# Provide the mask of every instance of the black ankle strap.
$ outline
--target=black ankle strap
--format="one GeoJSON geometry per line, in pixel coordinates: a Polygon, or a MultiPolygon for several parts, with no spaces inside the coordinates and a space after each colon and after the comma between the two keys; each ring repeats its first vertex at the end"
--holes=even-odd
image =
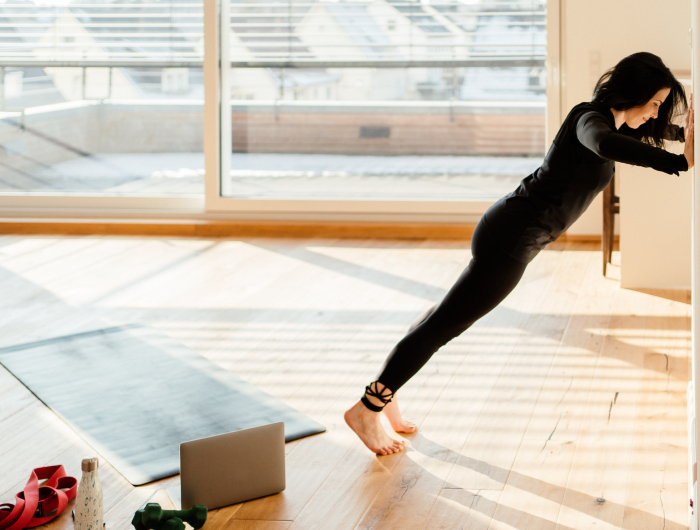
{"type": "Polygon", "coordinates": [[[361,401],[365,407],[374,412],[381,412],[386,405],[391,402],[391,401],[395,393],[384,387],[380,392],[378,389],[377,380],[366,387],[365,394],[361,399],[361,401]],[[382,402],[381,406],[376,405],[367,399],[367,396],[373,397],[382,402]]]}

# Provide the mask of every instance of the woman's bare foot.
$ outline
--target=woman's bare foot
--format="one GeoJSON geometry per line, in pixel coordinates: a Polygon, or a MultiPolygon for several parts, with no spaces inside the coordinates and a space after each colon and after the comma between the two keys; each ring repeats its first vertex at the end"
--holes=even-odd
{"type": "Polygon", "coordinates": [[[416,424],[403,420],[396,397],[395,395],[391,402],[384,407],[383,411],[390,423],[394,431],[401,433],[412,433],[416,432],[417,428],[416,424]]]}
{"type": "Polygon", "coordinates": [[[364,406],[360,400],[355,405],[346,412],[344,416],[346,422],[368,448],[375,453],[379,455],[386,455],[395,453],[404,449],[405,442],[396,440],[387,434],[380,422],[380,413],[371,411],[364,406]]]}

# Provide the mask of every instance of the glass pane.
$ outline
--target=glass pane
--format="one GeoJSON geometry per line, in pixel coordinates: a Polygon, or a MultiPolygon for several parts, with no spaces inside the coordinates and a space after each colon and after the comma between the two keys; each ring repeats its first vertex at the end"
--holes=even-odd
{"type": "Polygon", "coordinates": [[[145,2],[88,0],[72,1],[53,0],[41,1],[7,0],[0,4],[0,51],[4,66],[0,66],[0,192],[93,193],[116,195],[200,195],[204,193],[202,140],[203,118],[203,45],[202,0],[145,2]]]}
{"type": "Polygon", "coordinates": [[[236,65],[259,63],[278,64],[301,61],[318,62],[424,61],[433,62],[458,59],[473,64],[531,65],[544,60],[546,53],[546,17],[544,0],[357,0],[348,1],[327,0],[230,0],[230,38],[231,60],[236,65]]]}
{"type": "Polygon", "coordinates": [[[520,180],[541,163],[545,146],[546,75],[544,65],[546,46],[544,1],[465,0],[461,2],[394,0],[362,0],[353,2],[232,0],[230,34],[231,69],[229,79],[232,130],[230,186],[221,186],[236,198],[299,199],[468,200],[497,198],[515,188],[520,180]]]}

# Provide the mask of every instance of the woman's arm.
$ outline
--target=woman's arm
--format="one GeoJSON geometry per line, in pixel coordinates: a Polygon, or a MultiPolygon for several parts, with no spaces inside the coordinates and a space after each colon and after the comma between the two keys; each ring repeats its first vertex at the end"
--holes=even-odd
{"type": "Polygon", "coordinates": [[[688,161],[684,155],[677,155],[628,137],[613,130],[604,116],[594,110],[582,115],[578,121],[576,131],[577,137],[580,143],[601,157],[606,159],[650,168],[670,174],[678,175],[679,171],[687,171],[689,166],[688,161]]]}

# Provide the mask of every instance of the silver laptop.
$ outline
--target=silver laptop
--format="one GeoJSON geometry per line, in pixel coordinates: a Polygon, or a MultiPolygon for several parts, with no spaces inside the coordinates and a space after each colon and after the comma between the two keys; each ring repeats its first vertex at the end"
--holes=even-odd
{"type": "Polygon", "coordinates": [[[180,447],[181,499],[182,509],[188,509],[197,504],[203,504],[210,510],[280,492],[285,489],[285,451],[284,422],[271,424],[182,443],[180,447]]]}

